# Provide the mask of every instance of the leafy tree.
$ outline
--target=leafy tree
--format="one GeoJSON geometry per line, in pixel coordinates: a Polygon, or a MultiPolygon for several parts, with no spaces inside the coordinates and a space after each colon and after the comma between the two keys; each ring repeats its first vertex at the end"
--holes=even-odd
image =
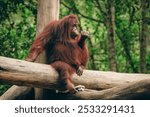
{"type": "MultiPolygon", "coordinates": [[[[29,6],[29,1],[27,2],[19,1],[13,1],[15,2],[8,0],[4,1],[0,1],[1,5],[0,3],[1,7],[4,3],[4,5],[0,10],[4,10],[4,12],[1,17],[2,19],[0,25],[0,36],[1,34],[0,41],[1,45],[0,46],[0,55],[10,57],[23,59],[26,55],[31,44],[35,36],[35,27],[36,18],[34,12],[34,10],[32,11],[33,8],[35,9],[37,7],[30,7],[29,6]],[[6,10],[3,9],[6,8],[6,10]]],[[[36,3],[35,4],[36,6],[36,3]]]]}

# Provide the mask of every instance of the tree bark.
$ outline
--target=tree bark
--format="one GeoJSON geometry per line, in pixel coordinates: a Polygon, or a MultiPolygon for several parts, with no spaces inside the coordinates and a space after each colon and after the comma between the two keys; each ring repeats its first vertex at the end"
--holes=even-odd
{"type": "Polygon", "coordinates": [[[0,100],[13,100],[26,99],[26,100],[29,99],[34,99],[34,94],[33,96],[34,92],[33,94],[33,88],[31,91],[31,87],[21,86],[19,86],[13,85],[10,89],[5,92],[1,97],[0,95],[0,100]],[[31,93],[30,94],[30,95],[27,94],[31,93]]]}
{"type": "MultiPolygon", "coordinates": [[[[125,33],[121,33],[125,30],[128,30],[126,28],[122,28],[124,29],[120,31],[122,32],[116,31],[116,33],[122,44],[125,54],[126,60],[130,65],[133,72],[136,73],[138,72],[138,69],[135,67],[132,56],[131,55],[131,51],[130,53],[128,42],[126,41],[128,41],[125,33]]],[[[128,31],[128,33],[129,33],[129,32],[128,31]]]]}
{"type": "MultiPolygon", "coordinates": [[[[59,0],[38,0],[38,7],[37,22],[36,35],[39,35],[40,33],[47,24],[51,21],[55,20],[59,18],[59,0]]],[[[46,57],[46,53],[44,50],[37,58],[35,62],[40,63],[46,63],[47,59],[46,57]]],[[[43,89],[35,88],[35,99],[42,99],[44,94],[42,93],[44,93],[43,89]]]]}
{"type": "Polygon", "coordinates": [[[77,93],[78,94],[72,95],[66,95],[67,99],[75,99],[94,100],[102,99],[107,100],[125,100],[146,99],[150,99],[150,91],[149,93],[150,87],[150,79],[146,80],[141,80],[127,84],[120,85],[112,88],[100,91],[92,90],[90,90],[86,89],[85,91],[77,93]]]}
{"type": "Polygon", "coordinates": [[[49,22],[54,20],[59,19],[59,0],[43,0],[45,1],[41,0],[38,0],[38,7],[37,22],[36,35],[38,35],[49,22]]]}
{"type": "MultiPolygon", "coordinates": [[[[135,98],[141,94],[146,95],[149,97],[149,93],[148,92],[150,84],[150,74],[128,74],[124,73],[108,72],[95,71],[85,70],[83,75],[80,77],[74,74],[73,78],[73,82],[77,85],[83,85],[87,88],[85,91],[77,93],[78,94],[72,95],[64,94],[59,97],[63,97],[63,95],[68,99],[125,99],[127,96],[127,99],[135,98]],[[119,97],[115,97],[115,94],[119,95],[119,97]],[[114,96],[109,95],[114,93],[114,96]],[[93,90],[88,90],[88,89],[92,89],[93,90]],[[136,92],[136,94],[132,93],[136,92]],[[119,92],[119,94],[116,93],[119,92]],[[138,93],[141,92],[140,94],[138,93]]],[[[40,63],[35,63],[19,60],[4,57],[0,57],[0,82],[3,83],[13,84],[23,86],[35,87],[49,89],[55,90],[59,90],[59,86],[57,76],[58,78],[58,75],[56,71],[49,65],[39,64],[40,63]]],[[[9,94],[11,97],[14,93],[12,89],[10,92],[9,90],[9,94]]],[[[25,95],[27,89],[25,89],[23,94],[25,95]]],[[[18,92],[17,92],[14,94],[22,94],[18,92]]],[[[9,96],[5,99],[11,99],[9,96]]],[[[5,97],[6,93],[1,97],[5,97]]],[[[15,96],[13,97],[19,97],[19,95],[15,96]]],[[[5,98],[0,98],[3,99],[5,98]]]]}
{"type": "Polygon", "coordinates": [[[115,58],[116,53],[115,50],[115,41],[114,43],[115,35],[115,12],[114,1],[112,0],[107,0],[107,17],[105,23],[106,21],[105,25],[106,24],[108,39],[108,53],[109,67],[111,71],[117,71],[117,66],[115,58]]]}
{"type": "Polygon", "coordinates": [[[148,16],[148,2],[150,1],[146,0],[141,0],[141,9],[142,19],[141,28],[142,26],[141,30],[140,45],[140,72],[142,73],[146,73],[146,52],[147,42],[148,34],[147,36],[148,30],[148,19],[149,21],[147,14],[148,16]]]}
{"type": "MultiPolygon", "coordinates": [[[[41,0],[38,0],[38,9],[37,20],[36,35],[36,36],[40,34],[43,29],[50,21],[57,20],[59,17],[59,0],[43,0],[45,1],[41,0]]],[[[36,60],[36,62],[41,63],[46,63],[46,56],[45,51],[41,53],[36,60]]]]}

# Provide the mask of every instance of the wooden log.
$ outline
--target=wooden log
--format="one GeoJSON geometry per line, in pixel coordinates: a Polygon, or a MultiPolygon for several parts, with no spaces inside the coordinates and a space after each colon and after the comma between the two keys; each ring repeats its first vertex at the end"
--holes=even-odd
{"type": "MultiPolygon", "coordinates": [[[[30,87],[20,86],[13,85],[13,86],[6,91],[0,98],[0,100],[12,100],[16,99],[14,100],[21,99],[28,99],[28,96],[26,95],[30,94],[28,93],[32,91],[30,87]]],[[[29,99],[33,99],[34,98],[30,98],[33,96],[29,96],[29,99]]]]}
{"type": "MultiPolygon", "coordinates": [[[[52,89],[56,89],[58,86],[59,85],[57,81],[58,79],[57,80],[58,75],[56,71],[49,65],[42,64],[29,62],[21,60],[14,59],[5,57],[0,57],[0,80],[1,84],[3,82],[5,83],[18,85],[25,86],[36,87],[52,89]]],[[[73,76],[73,82],[77,85],[83,85],[88,88],[91,89],[95,89],[99,90],[106,89],[116,86],[124,84],[128,84],[130,82],[138,81],[144,79],[148,79],[150,78],[150,74],[132,74],[122,73],[110,72],[94,71],[88,70],[84,70],[84,72],[82,76],[80,77],[75,74],[73,76]]]]}
{"type": "Polygon", "coordinates": [[[150,99],[150,91],[149,93],[150,87],[150,79],[146,79],[148,80],[141,80],[134,82],[130,82],[129,84],[125,84],[108,89],[103,90],[99,91],[86,89],[85,91],[79,92],[73,95],[67,94],[69,95],[65,95],[63,96],[68,98],[66,99],[74,99],[91,100],[96,100],[100,99],[103,100],[101,99],[108,100],[125,100],[146,99],[150,99]]]}
{"type": "MultiPolygon", "coordinates": [[[[89,89],[84,90],[86,91],[79,92],[73,95],[74,94],[58,94],[61,98],[68,99],[141,99],[141,97],[144,99],[150,99],[150,95],[149,91],[150,87],[150,74],[129,74],[123,73],[109,72],[105,72],[95,71],[85,70],[83,75],[80,79],[78,76],[74,75],[73,81],[75,84],[79,84],[86,85],[84,86],[91,88],[89,89]],[[96,90],[92,90],[90,89],[98,89],[96,90]],[[102,91],[97,91],[100,90],[102,91]]],[[[3,83],[14,84],[24,86],[37,87],[56,90],[57,89],[59,89],[58,79],[58,75],[56,71],[49,65],[47,65],[35,63],[14,59],[4,57],[0,57],[0,82],[3,83]]],[[[6,93],[2,95],[0,99],[20,99],[20,95],[26,95],[31,89],[32,88],[24,87],[12,86],[6,93]]]]}

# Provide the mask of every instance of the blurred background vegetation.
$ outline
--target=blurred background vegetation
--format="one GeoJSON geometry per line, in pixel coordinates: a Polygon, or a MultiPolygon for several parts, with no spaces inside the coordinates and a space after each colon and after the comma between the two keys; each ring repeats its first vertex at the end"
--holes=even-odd
{"type": "MultiPolygon", "coordinates": [[[[80,24],[80,30],[88,30],[90,33],[90,38],[88,42],[90,57],[88,67],[88,69],[97,70],[107,71],[111,70],[112,71],[134,73],[150,73],[150,0],[60,0],[60,18],[61,18],[69,14],[75,14],[78,16],[80,24]]],[[[0,52],[0,56],[4,56],[13,58],[24,59],[27,55],[30,47],[35,37],[36,31],[37,9],[37,0],[0,0],[0,52]]],[[[0,85],[0,94],[2,94],[9,86],[0,85]]]]}

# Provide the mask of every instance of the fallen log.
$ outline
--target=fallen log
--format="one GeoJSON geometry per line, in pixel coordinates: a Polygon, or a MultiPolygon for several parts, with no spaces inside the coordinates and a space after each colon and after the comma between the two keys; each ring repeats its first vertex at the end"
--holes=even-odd
{"type": "MultiPolygon", "coordinates": [[[[54,90],[59,89],[58,78],[57,79],[58,75],[57,73],[50,65],[46,65],[37,63],[28,62],[26,61],[9,58],[4,57],[0,57],[0,83],[4,83],[13,84],[21,86],[37,87],[40,88],[52,89],[54,90]]],[[[101,90],[102,92],[108,89],[111,89],[117,87],[121,87],[125,85],[131,84],[137,82],[141,82],[139,81],[144,80],[146,81],[150,79],[150,74],[129,74],[125,73],[107,72],[97,71],[85,70],[82,76],[80,77],[75,74],[73,76],[73,82],[77,85],[84,85],[86,88],[91,89],[92,89],[92,92],[98,93],[94,91],[93,90],[101,90]]],[[[79,96],[80,97],[80,93],[89,93],[86,91],[82,92],[79,92],[79,94],[77,93],[79,96]]],[[[82,99],[84,99],[85,98],[80,98],[82,99]]],[[[101,99],[103,98],[98,98],[101,99]]]]}
{"type": "Polygon", "coordinates": [[[32,87],[20,86],[13,85],[10,89],[5,92],[0,98],[0,100],[12,100],[27,99],[34,99],[30,97],[33,97],[32,95],[34,94],[29,92],[31,92],[34,91],[30,88],[32,87]],[[31,95],[28,95],[29,94],[31,95]]]}
{"type": "Polygon", "coordinates": [[[141,80],[127,84],[125,84],[118,86],[112,88],[99,91],[86,89],[85,91],[76,93],[75,95],[68,95],[64,97],[67,97],[67,99],[74,99],[91,100],[99,100],[97,99],[106,100],[125,100],[146,99],[150,99],[150,91],[149,93],[150,87],[150,79],[146,80],[141,80]]]}
{"type": "MultiPolygon", "coordinates": [[[[58,75],[56,71],[49,65],[42,64],[29,62],[26,61],[9,58],[4,57],[0,57],[0,82],[11,84],[13,84],[23,86],[37,87],[41,88],[56,89],[59,85],[57,82],[58,78],[57,80],[58,75]]],[[[94,89],[101,90],[110,88],[116,86],[131,82],[138,81],[144,79],[148,79],[150,78],[150,74],[132,74],[122,73],[110,72],[94,71],[88,70],[84,70],[84,72],[82,76],[80,77],[75,74],[74,74],[73,78],[73,82],[77,85],[81,84],[90,89],[94,89]]]]}

